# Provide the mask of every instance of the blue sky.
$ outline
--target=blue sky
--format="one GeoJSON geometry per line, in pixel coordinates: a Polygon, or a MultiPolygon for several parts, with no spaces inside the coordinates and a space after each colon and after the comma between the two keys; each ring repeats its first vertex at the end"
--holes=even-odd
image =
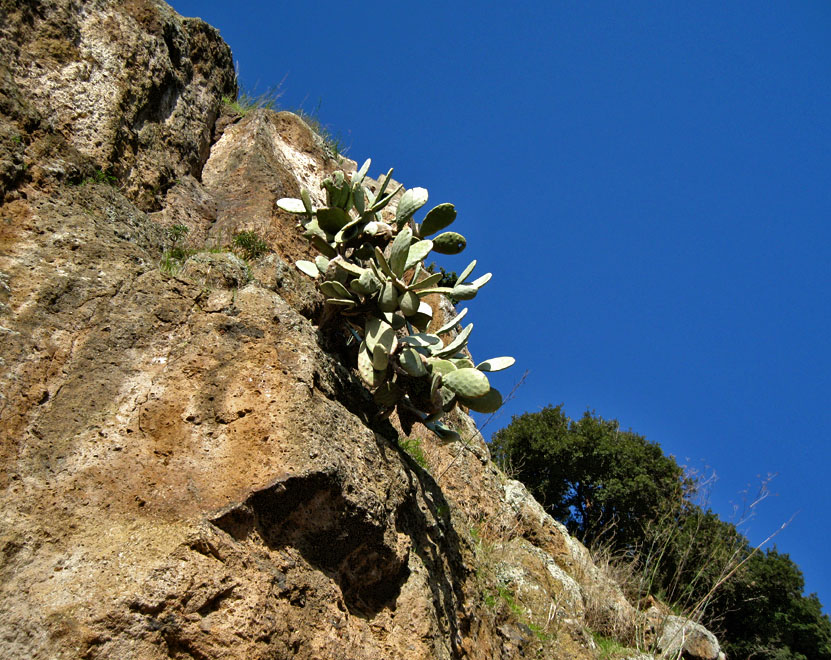
{"type": "Polygon", "coordinates": [[[777,473],[756,517],[742,530],[757,544],[797,514],[774,541],[798,563],[806,577],[806,592],[817,592],[828,612],[831,584],[826,567],[829,512],[831,320],[831,4],[824,2],[599,2],[239,3],[173,0],[174,9],[185,16],[199,16],[218,28],[233,50],[242,86],[257,93],[281,84],[283,107],[313,112],[349,145],[348,155],[359,162],[372,156],[374,177],[394,166],[397,180],[429,189],[432,203],[453,202],[460,213],[454,228],[468,237],[466,252],[439,262],[459,271],[473,258],[495,276],[471,306],[472,350],[477,358],[514,354],[519,365],[502,374],[497,386],[507,392],[526,369],[529,377],[485,435],[510,422],[510,416],[561,402],[573,418],[590,409],[656,441],[683,464],[718,473],[709,504],[724,518],[769,474],[777,473]]]}

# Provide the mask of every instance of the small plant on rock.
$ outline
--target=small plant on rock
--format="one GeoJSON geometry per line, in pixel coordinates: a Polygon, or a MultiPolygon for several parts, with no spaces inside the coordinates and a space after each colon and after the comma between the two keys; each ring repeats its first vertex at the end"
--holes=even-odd
{"type": "Polygon", "coordinates": [[[244,231],[237,234],[233,237],[233,244],[239,251],[246,260],[252,260],[257,258],[269,250],[268,246],[254,231],[244,231]]]}
{"type": "Polygon", "coordinates": [[[477,261],[471,261],[451,286],[438,286],[443,274],[426,272],[423,262],[429,253],[457,254],[467,246],[463,235],[445,229],[457,218],[453,204],[440,204],[428,212],[420,224],[413,216],[428,200],[425,188],[414,188],[403,193],[393,214],[386,208],[402,187],[389,192],[392,170],[388,172],[375,193],[363,185],[370,160],[348,178],[341,170],[324,180],[328,206],[314,207],[307,189],[302,192],[301,199],[284,198],[277,201],[278,208],[297,215],[304,235],[320,254],[314,261],[297,261],[298,270],[315,279],[329,306],[340,309],[340,315],[357,348],[357,367],[361,378],[372,391],[383,416],[395,410],[406,434],[419,421],[443,439],[459,439],[459,434],[439,421],[458,404],[478,412],[492,413],[502,405],[502,394],[489,384],[487,373],[511,367],[515,359],[503,356],[475,364],[465,351],[473,324],[455,332],[467,312],[467,308],[432,333],[427,331],[435,312],[425,299],[433,293],[459,300],[471,300],[491,278],[490,273],[469,281],[477,261]]]}

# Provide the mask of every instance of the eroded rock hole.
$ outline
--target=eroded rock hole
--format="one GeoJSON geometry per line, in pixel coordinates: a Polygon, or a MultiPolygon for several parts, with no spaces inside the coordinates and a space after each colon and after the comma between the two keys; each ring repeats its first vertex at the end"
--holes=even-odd
{"type": "Polygon", "coordinates": [[[265,489],[252,493],[246,501],[229,509],[210,522],[240,541],[255,536],[269,548],[276,550],[289,546],[297,549],[309,564],[325,573],[338,583],[350,613],[362,616],[371,616],[394,601],[409,573],[406,552],[402,557],[396,550],[382,523],[373,519],[360,506],[344,498],[342,488],[335,475],[319,473],[301,477],[293,477],[280,481],[265,489]]]}

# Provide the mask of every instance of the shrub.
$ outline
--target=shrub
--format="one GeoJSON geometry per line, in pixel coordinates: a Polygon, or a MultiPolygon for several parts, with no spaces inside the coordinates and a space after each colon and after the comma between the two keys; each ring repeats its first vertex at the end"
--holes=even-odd
{"type": "Polygon", "coordinates": [[[233,244],[239,251],[246,260],[252,260],[257,258],[269,250],[268,246],[254,231],[244,231],[233,236],[233,244]]]}

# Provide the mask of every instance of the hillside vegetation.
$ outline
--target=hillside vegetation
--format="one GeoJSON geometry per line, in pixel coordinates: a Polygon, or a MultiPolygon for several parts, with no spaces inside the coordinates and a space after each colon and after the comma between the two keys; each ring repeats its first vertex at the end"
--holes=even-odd
{"type": "Polygon", "coordinates": [[[560,406],[547,407],[538,413],[515,416],[511,424],[493,435],[491,451],[501,467],[522,481],[552,516],[565,524],[571,533],[598,553],[605,553],[618,567],[617,575],[629,575],[624,584],[634,602],[652,596],[697,618],[711,630],[717,631],[727,657],[775,660],[810,660],[831,658],[831,624],[816,595],[803,595],[804,581],[798,565],[774,547],[756,551],[734,523],[724,521],[696,500],[703,484],[680,467],[673,457],[665,455],[659,445],[630,430],[624,432],[616,420],[606,420],[588,411],[578,420],[569,419],[560,406]]]}

